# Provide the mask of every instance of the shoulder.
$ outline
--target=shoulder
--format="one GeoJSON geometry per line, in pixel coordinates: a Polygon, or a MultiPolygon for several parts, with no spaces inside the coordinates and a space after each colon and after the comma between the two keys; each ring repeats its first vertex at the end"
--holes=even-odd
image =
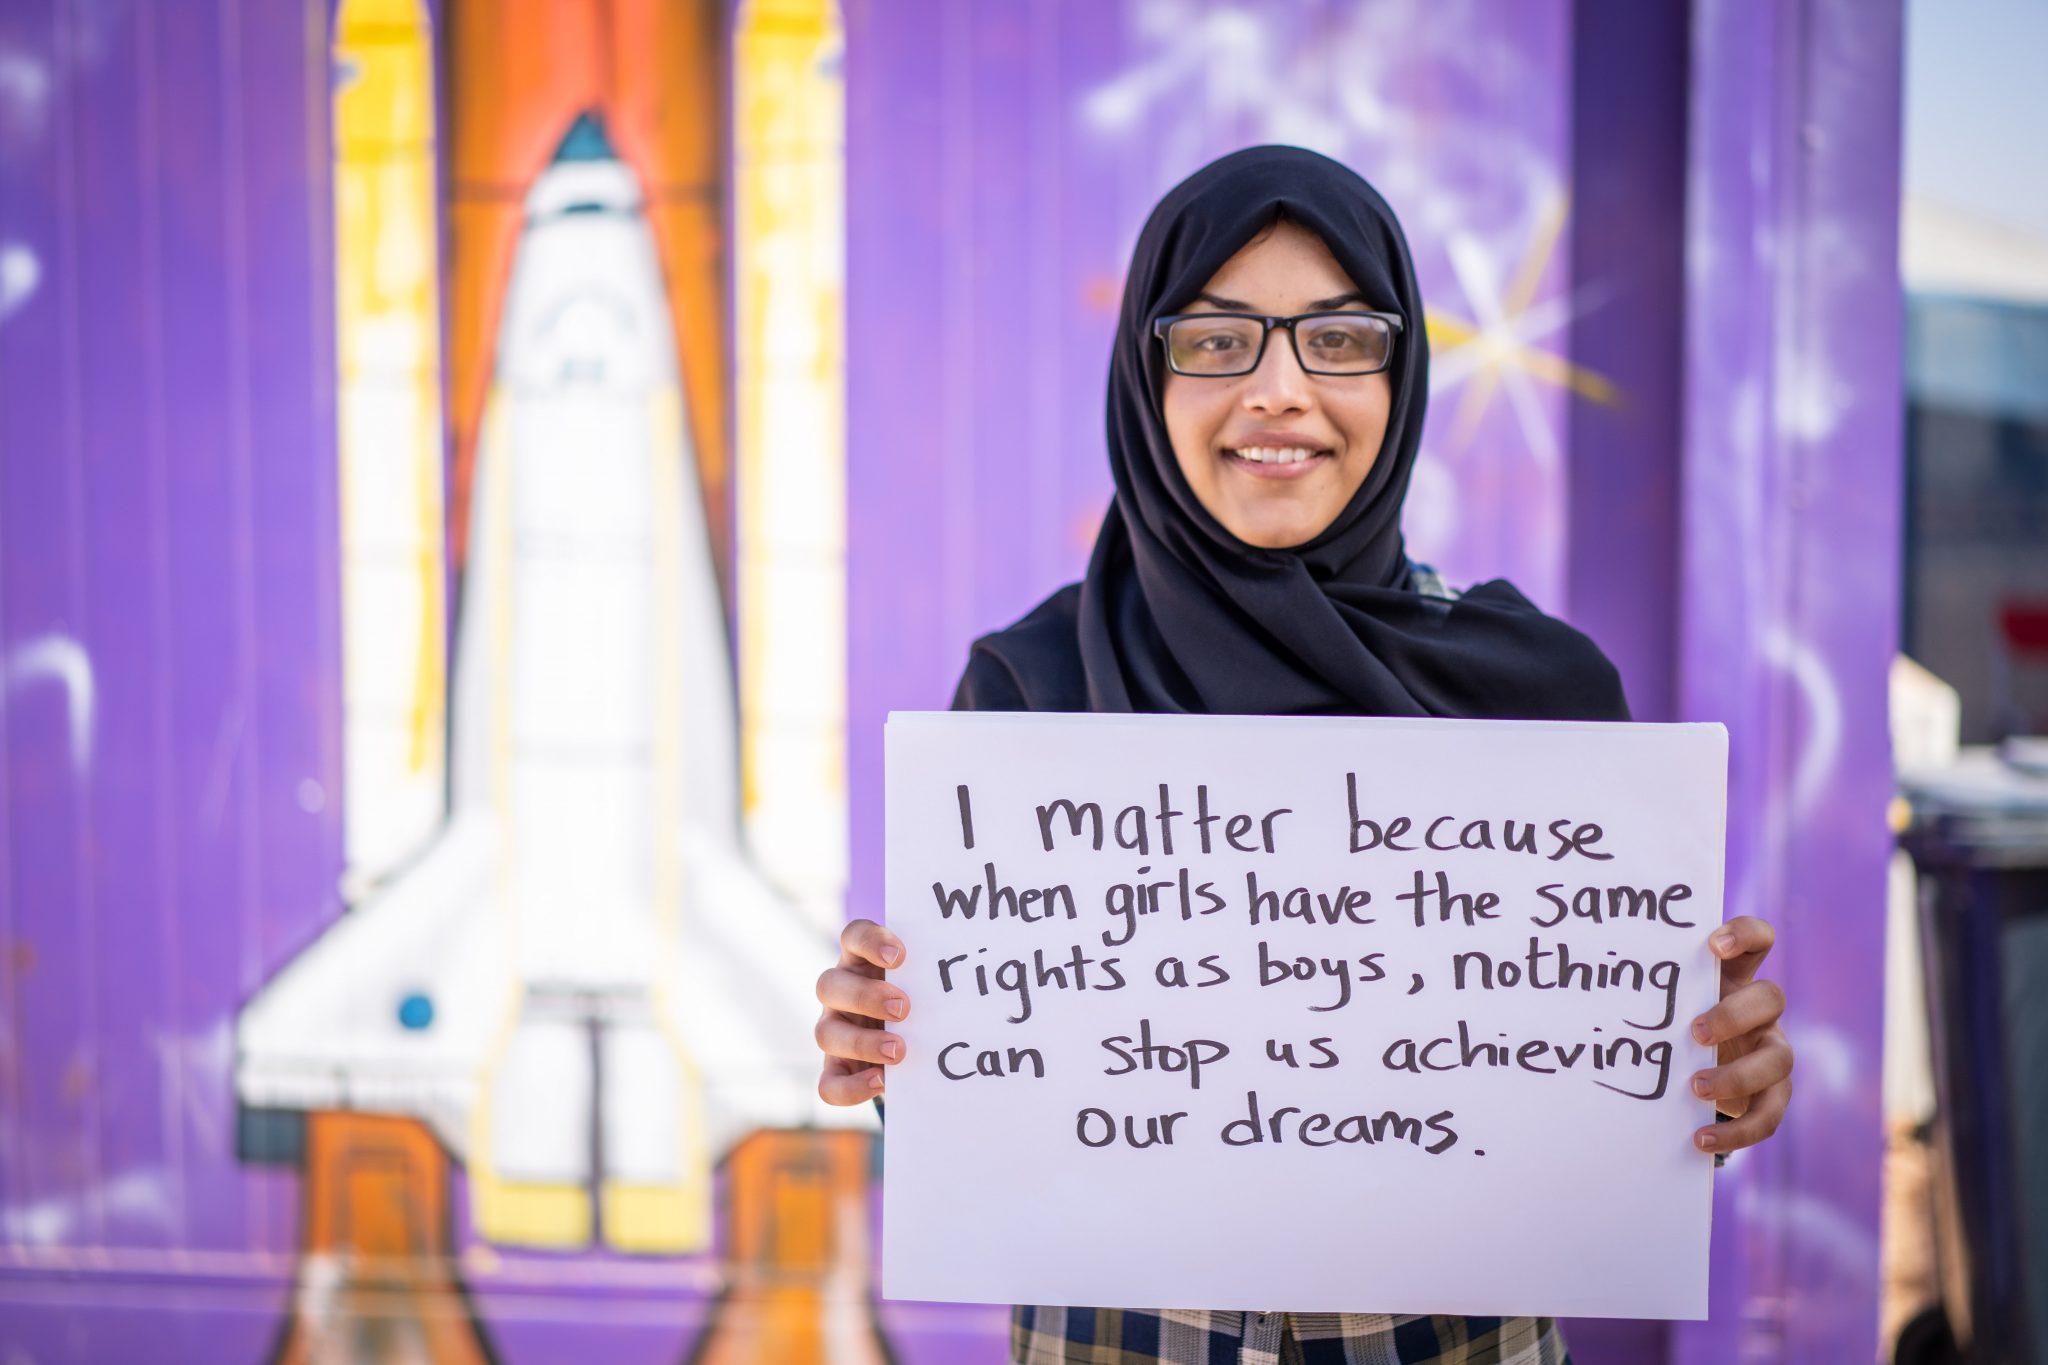
{"type": "Polygon", "coordinates": [[[1500,718],[1627,721],[1631,715],[1619,669],[1591,637],[1563,619],[1546,614],[1509,581],[1496,579],[1472,586],[1452,607],[1453,614],[1470,611],[1500,623],[1519,643],[1523,661],[1518,669],[1522,688],[1516,695],[1516,709],[1499,713],[1500,718]]]}
{"type": "Polygon", "coordinates": [[[1080,586],[1077,582],[1059,589],[1012,625],[979,637],[973,644],[952,705],[957,710],[1085,710],[1086,690],[1077,631],[1080,586]]]}

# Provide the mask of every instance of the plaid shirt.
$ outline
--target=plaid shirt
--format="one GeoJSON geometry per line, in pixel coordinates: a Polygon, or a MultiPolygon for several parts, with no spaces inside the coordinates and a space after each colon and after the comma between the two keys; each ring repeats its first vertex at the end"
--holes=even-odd
{"type": "Polygon", "coordinates": [[[1546,1318],[1480,1318],[1359,1314],[1259,1313],[1163,1310],[1157,1311],[1019,1306],[1012,1311],[1011,1354],[1016,1365],[1570,1365],[1570,1357],[1553,1321],[1546,1318]]]}
{"type": "Polygon", "coordinates": [[[1409,578],[1408,588],[1426,597],[1454,601],[1462,597],[1460,591],[1450,586],[1435,567],[1410,560],[1408,564],[1409,578]]]}

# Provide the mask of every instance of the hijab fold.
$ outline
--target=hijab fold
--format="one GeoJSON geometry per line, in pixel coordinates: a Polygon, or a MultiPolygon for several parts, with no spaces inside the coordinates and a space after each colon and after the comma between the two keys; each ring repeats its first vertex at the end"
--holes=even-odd
{"type": "Polygon", "coordinates": [[[1220,158],[1180,184],[1161,201],[1141,233],[1126,281],[1109,380],[1106,441],[1116,490],[1080,590],[1072,602],[1075,633],[1014,629],[978,643],[1016,681],[1028,709],[1054,709],[1084,692],[1089,710],[1106,711],[1626,719],[1617,671],[1586,636],[1540,611],[1504,580],[1481,584],[1453,602],[1411,590],[1399,515],[1420,441],[1427,391],[1428,349],[1422,306],[1406,242],[1393,212],[1366,181],[1329,158],[1295,147],[1254,147],[1220,158]],[[1241,542],[1203,508],[1178,468],[1161,414],[1166,362],[1151,325],[1160,316],[1182,310],[1239,249],[1282,216],[1318,234],[1373,308],[1399,313],[1404,321],[1388,376],[1393,396],[1381,451],[1363,484],[1329,528],[1302,546],[1273,551],[1241,542]]]}

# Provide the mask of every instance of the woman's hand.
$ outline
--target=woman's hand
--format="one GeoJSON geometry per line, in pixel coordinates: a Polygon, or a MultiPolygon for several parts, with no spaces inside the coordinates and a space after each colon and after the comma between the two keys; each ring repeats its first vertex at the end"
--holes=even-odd
{"type": "Polygon", "coordinates": [[[1715,1100],[1718,1111],[1732,1118],[1697,1130],[1694,1141],[1701,1150],[1724,1153],[1753,1145],[1772,1135],[1784,1118],[1792,1093],[1793,1052],[1778,1023],[1786,1005],[1783,991],[1776,983],[1753,978],[1774,943],[1774,933],[1768,922],[1744,915],[1726,923],[1710,935],[1709,948],[1721,962],[1721,1001],[1692,1023],[1694,1040],[1717,1047],[1717,1066],[1695,1074],[1692,1084],[1695,1095],[1715,1100]]]}
{"type": "Polygon", "coordinates": [[[884,1092],[886,1067],[903,1059],[904,1041],[883,1029],[886,1022],[906,1018],[910,1006],[906,993],[884,980],[885,970],[902,965],[905,949],[898,938],[870,920],[860,919],[849,923],[841,934],[842,959],[818,978],[816,993],[824,1008],[813,1034],[825,1058],[817,1092],[823,1100],[834,1105],[854,1105],[884,1092]]]}

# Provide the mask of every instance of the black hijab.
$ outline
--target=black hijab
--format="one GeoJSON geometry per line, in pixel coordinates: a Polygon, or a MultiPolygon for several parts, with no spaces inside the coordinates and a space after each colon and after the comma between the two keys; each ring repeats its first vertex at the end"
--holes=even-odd
{"type": "Polygon", "coordinates": [[[1509,583],[1491,580],[1451,602],[1412,590],[1399,516],[1419,444],[1427,394],[1428,353],[1421,302],[1405,240],[1392,210],[1363,178],[1326,157],[1299,148],[1268,146],[1234,152],[1198,171],[1163,198],[1140,235],[1126,282],[1109,379],[1107,435],[1115,492],[1080,590],[1059,593],[1019,625],[979,641],[955,705],[975,709],[1626,719],[1618,673],[1587,636],[1536,609],[1509,583]],[[1151,323],[1184,307],[1240,248],[1282,216],[1318,234],[1373,308],[1400,313],[1405,322],[1389,374],[1393,398],[1381,452],[1364,483],[1330,527],[1302,546],[1278,550],[1254,548],[1229,533],[1201,505],[1178,468],[1161,413],[1166,363],[1151,323]]]}

